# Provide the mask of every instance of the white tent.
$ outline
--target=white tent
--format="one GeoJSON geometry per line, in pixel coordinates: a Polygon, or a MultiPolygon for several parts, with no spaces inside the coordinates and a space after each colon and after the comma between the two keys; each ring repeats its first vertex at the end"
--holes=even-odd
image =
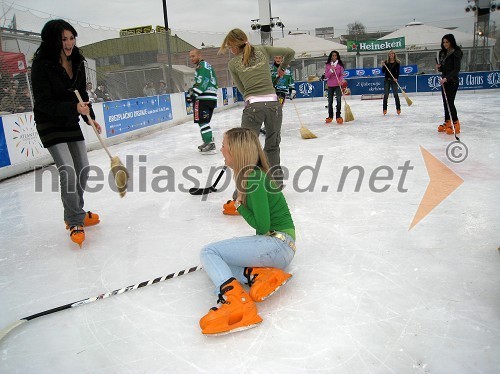
{"type": "Polygon", "coordinates": [[[347,52],[347,47],[342,44],[327,40],[323,38],[315,37],[305,33],[292,33],[281,39],[274,40],[273,46],[286,47],[291,48],[295,50],[295,59],[301,59],[306,58],[327,56],[332,50],[336,50],[340,52],[347,52]]]}
{"type": "MultiPolygon", "coordinates": [[[[475,35],[462,32],[456,30],[452,30],[426,25],[419,22],[411,22],[404,27],[382,37],[379,40],[401,37],[405,37],[406,50],[419,49],[439,49],[441,44],[441,40],[443,36],[450,33],[454,35],[458,45],[464,48],[472,48],[475,35]]],[[[496,40],[492,38],[488,38],[484,42],[490,46],[494,46],[496,40]]],[[[479,45],[483,45],[483,41],[481,38],[479,45]]]]}

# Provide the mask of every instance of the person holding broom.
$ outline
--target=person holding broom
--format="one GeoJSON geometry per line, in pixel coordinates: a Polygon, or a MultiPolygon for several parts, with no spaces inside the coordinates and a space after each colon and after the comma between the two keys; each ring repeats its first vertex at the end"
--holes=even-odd
{"type": "MultiPolygon", "coordinates": [[[[283,47],[275,47],[267,45],[258,45],[254,46],[249,43],[247,35],[240,29],[233,29],[226,36],[219,50],[219,54],[223,54],[228,48],[234,56],[228,63],[228,68],[237,87],[244,97],[245,105],[242,116],[241,126],[252,130],[258,135],[263,122],[266,134],[264,149],[271,166],[272,172],[277,182],[281,187],[283,178],[280,162],[280,151],[282,116],[282,107],[278,100],[269,71],[270,60],[275,56],[284,56],[277,73],[278,77],[283,77],[285,73],[285,68],[289,65],[295,54],[294,49],[283,47]]],[[[224,206],[224,214],[236,215],[238,213],[234,206],[234,195],[233,200],[229,200],[224,206]]]]}
{"type": "Polygon", "coordinates": [[[282,192],[270,176],[269,164],[256,133],[253,129],[239,127],[228,130],[223,137],[221,152],[224,157],[225,165],[233,170],[233,176],[237,189],[237,197],[235,207],[248,224],[255,229],[255,235],[237,237],[206,245],[202,250],[200,255],[203,268],[212,281],[219,296],[218,301],[222,305],[218,308],[211,308],[206,315],[201,318],[199,323],[204,335],[220,335],[242,330],[257,326],[263,320],[258,314],[256,303],[263,301],[274,293],[293,276],[283,271],[291,262],[295,254],[295,228],[288,205],[282,192]],[[243,288],[243,284],[249,285],[249,291],[243,288]]]}
{"type": "Polygon", "coordinates": [[[325,123],[331,123],[333,120],[333,96],[336,95],[336,121],[339,125],[343,123],[343,119],[341,115],[341,86],[343,82],[344,65],[340,57],[339,52],[334,50],[330,52],[325,67],[325,77],[327,81],[328,93],[328,116],[325,121],[325,123]]]}
{"type": "Polygon", "coordinates": [[[387,110],[389,93],[391,88],[394,96],[397,114],[400,115],[401,109],[400,100],[398,94],[398,81],[400,69],[400,62],[393,50],[389,50],[387,59],[383,63],[382,72],[385,73],[384,86],[383,109],[383,114],[386,115],[387,114],[387,110]]]}
{"type": "MultiPolygon", "coordinates": [[[[95,213],[83,211],[84,201],[83,196],[87,181],[89,165],[84,138],[79,123],[79,115],[88,123],[87,114],[94,120],[95,116],[90,103],[86,89],[86,80],[84,58],[76,45],[77,32],[72,25],[61,19],[47,21],[41,32],[42,43],[34,55],[32,67],[32,84],[34,100],[34,116],[36,127],[42,143],[54,160],[59,172],[61,198],[63,205],[66,228],[70,230],[70,239],[75,243],[81,246],[85,238],[84,226],[91,226],[100,222],[99,216],[95,213]],[[84,102],[80,104],[73,90],[78,90],[84,102]]],[[[93,121],[99,133],[101,129],[100,125],[93,121]]]]}

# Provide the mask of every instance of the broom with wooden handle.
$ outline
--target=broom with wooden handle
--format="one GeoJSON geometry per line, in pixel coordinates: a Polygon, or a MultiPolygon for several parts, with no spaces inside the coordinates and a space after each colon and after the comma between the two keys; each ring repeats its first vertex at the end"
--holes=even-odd
{"type": "Polygon", "coordinates": [[[398,87],[403,95],[406,101],[408,106],[410,106],[412,105],[412,101],[408,96],[406,93],[399,84],[397,80],[396,81],[392,73],[388,67],[386,65],[384,61],[383,63],[384,67],[385,67],[393,79],[396,83],[398,87]]]}
{"type": "MultiPolygon", "coordinates": [[[[291,100],[294,106],[300,125],[300,134],[303,139],[313,139],[318,137],[313,133],[306,127],[302,124],[301,118],[294,102],[291,100]]],[[[277,75],[273,82],[273,87],[277,88],[276,87],[276,85],[281,77],[277,75]]]]}
{"type": "Polygon", "coordinates": [[[345,95],[343,94],[339,79],[334,69],[332,69],[337,79],[338,84],[339,82],[339,86],[341,93],[341,95],[344,100],[345,120],[345,122],[349,122],[354,120],[354,117],[349,105],[348,104],[345,98],[345,95]]]}
{"type": "MultiPolygon", "coordinates": [[[[111,161],[111,170],[114,176],[115,181],[120,197],[124,197],[126,193],[129,174],[128,174],[127,170],[121,161],[117,156],[112,156],[109,150],[105,144],[96,127],[90,115],[86,115],[86,116],[98,139],[100,143],[108,155],[111,161]]],[[[74,92],[78,99],[80,104],[84,104],[81,96],[77,89],[74,92]]]]}
{"type": "Polygon", "coordinates": [[[318,137],[313,133],[306,127],[303,124],[300,116],[295,103],[292,99],[292,102],[295,109],[297,116],[299,120],[300,126],[300,134],[303,139],[313,139],[318,137]]]}

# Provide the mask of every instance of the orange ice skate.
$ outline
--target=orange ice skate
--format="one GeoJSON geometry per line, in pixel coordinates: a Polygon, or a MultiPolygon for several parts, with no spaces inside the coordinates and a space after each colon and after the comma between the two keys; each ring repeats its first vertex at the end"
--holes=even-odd
{"type": "Polygon", "coordinates": [[[213,307],[205,316],[200,319],[200,326],[204,335],[222,335],[255,327],[262,322],[262,318],[258,314],[257,307],[250,297],[235,278],[231,278],[220,286],[219,300],[222,304],[220,308],[213,307]]]}
{"type": "Polygon", "coordinates": [[[247,277],[250,288],[250,296],[254,302],[260,302],[266,299],[272,295],[292,277],[292,275],[281,270],[282,269],[273,268],[255,267],[253,268],[245,268],[244,275],[247,277]]]}

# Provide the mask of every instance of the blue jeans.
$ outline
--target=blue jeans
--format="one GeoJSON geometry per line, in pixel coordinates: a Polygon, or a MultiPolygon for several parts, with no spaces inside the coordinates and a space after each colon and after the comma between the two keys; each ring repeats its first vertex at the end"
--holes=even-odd
{"type": "Polygon", "coordinates": [[[56,144],[47,148],[52,157],[59,172],[60,181],[61,197],[64,209],[64,219],[70,226],[77,225],[83,225],[85,216],[83,195],[85,190],[88,178],[89,164],[86,147],[84,141],[76,141],[56,144]]]}
{"type": "Polygon", "coordinates": [[[214,284],[216,293],[220,293],[220,286],[226,281],[232,277],[236,278],[242,284],[247,282],[247,278],[243,274],[245,267],[270,267],[283,269],[287,267],[294,257],[295,252],[290,247],[288,243],[293,242],[293,238],[286,234],[286,242],[273,236],[259,235],[237,237],[209,244],[203,247],[200,255],[202,266],[214,284]]]}

